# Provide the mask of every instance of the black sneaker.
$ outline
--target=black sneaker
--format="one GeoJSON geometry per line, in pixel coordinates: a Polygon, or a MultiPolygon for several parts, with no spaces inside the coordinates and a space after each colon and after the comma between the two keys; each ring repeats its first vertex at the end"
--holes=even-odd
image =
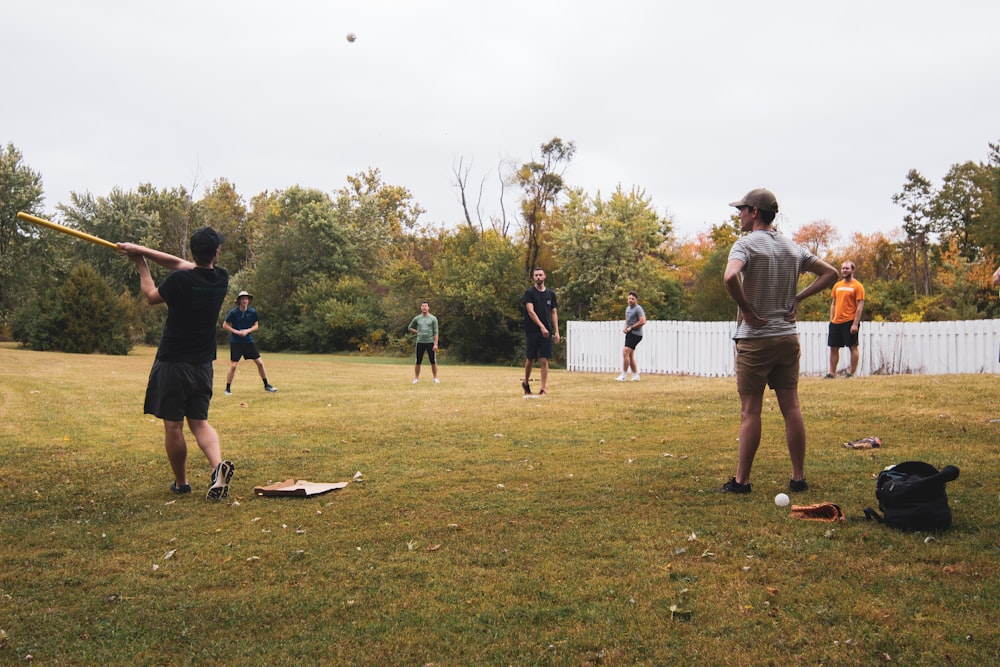
{"type": "Polygon", "coordinates": [[[522,381],[522,388],[524,392],[525,395],[530,395],[532,392],[529,384],[528,381],[522,381]]]}
{"type": "Polygon", "coordinates": [[[724,493],[747,494],[751,492],[751,483],[743,484],[736,482],[735,477],[733,477],[721,487],[720,491],[724,493]]]}
{"type": "Polygon", "coordinates": [[[277,389],[271,385],[270,384],[266,384],[264,388],[265,391],[271,393],[277,392],[277,389]]]}
{"type": "Polygon", "coordinates": [[[211,479],[211,484],[207,492],[206,498],[212,500],[220,500],[227,497],[229,488],[229,484],[232,478],[234,470],[234,464],[230,461],[226,460],[221,462],[213,471],[211,479]]]}
{"type": "Polygon", "coordinates": [[[793,492],[804,492],[808,490],[808,485],[805,479],[800,480],[790,480],[788,486],[789,490],[793,492]]]}
{"type": "Polygon", "coordinates": [[[192,488],[190,484],[183,484],[179,487],[177,486],[176,481],[171,483],[170,488],[171,493],[180,495],[181,494],[189,494],[192,492],[192,488]]]}

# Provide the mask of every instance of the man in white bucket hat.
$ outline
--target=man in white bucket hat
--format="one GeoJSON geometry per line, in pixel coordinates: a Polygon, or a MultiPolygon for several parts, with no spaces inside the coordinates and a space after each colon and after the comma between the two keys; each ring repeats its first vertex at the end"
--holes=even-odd
{"type": "Polygon", "coordinates": [[[235,376],[236,370],[241,358],[252,360],[256,364],[258,372],[263,382],[265,391],[272,393],[278,390],[269,383],[260,354],[253,339],[253,333],[259,329],[259,318],[256,310],[249,305],[254,296],[245,291],[240,291],[236,298],[236,307],[229,311],[223,324],[223,329],[231,334],[230,339],[231,364],[227,374],[225,395],[231,395],[231,384],[235,376]]]}

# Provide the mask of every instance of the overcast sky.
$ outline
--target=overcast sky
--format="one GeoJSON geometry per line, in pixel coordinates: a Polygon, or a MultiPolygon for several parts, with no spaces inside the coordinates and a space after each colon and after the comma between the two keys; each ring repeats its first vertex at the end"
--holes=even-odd
{"type": "Polygon", "coordinates": [[[452,174],[460,159],[470,170],[471,196],[486,177],[482,215],[499,213],[498,164],[538,158],[540,145],[556,136],[578,147],[564,178],[592,195],[640,187],[681,236],[694,236],[731,215],[727,203],[762,185],[776,192],[786,231],[822,218],[842,230],[842,242],[853,232],[892,231],[903,212],[890,201],[914,167],[937,186],[952,164],[986,160],[989,142],[1000,142],[1000,3],[995,0],[688,1],[650,0],[26,0],[1,4],[0,141],[13,143],[43,180],[48,212],[75,192],[102,196],[148,182],[161,189],[197,184],[196,199],[214,179],[225,178],[249,201],[255,193],[298,185],[334,192],[353,174],[378,167],[387,183],[408,188],[425,211],[421,223],[452,225],[462,219],[452,174]]]}

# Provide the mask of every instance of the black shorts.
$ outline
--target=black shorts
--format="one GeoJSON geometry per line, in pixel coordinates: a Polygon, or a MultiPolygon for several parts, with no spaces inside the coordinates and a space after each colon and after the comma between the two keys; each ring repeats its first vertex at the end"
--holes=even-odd
{"type": "Polygon", "coordinates": [[[526,332],[526,358],[534,360],[541,358],[550,359],[552,355],[553,342],[553,338],[551,334],[544,338],[540,330],[535,332],[526,332]]]}
{"type": "Polygon", "coordinates": [[[213,363],[193,364],[182,362],[169,362],[156,360],[150,372],[145,399],[144,412],[167,421],[183,421],[185,417],[197,420],[206,420],[213,389],[213,363]]]}
{"type": "Polygon", "coordinates": [[[424,354],[426,353],[431,364],[436,364],[436,356],[433,342],[429,343],[422,343],[418,342],[416,345],[416,365],[421,365],[424,354]]]}
{"type": "Polygon", "coordinates": [[[635,334],[631,332],[626,333],[624,346],[634,350],[641,341],[643,336],[635,334]]]}
{"type": "Polygon", "coordinates": [[[853,347],[857,347],[859,343],[859,339],[858,332],[851,334],[851,329],[853,325],[853,321],[841,323],[830,323],[828,337],[828,346],[832,348],[853,347]]]}
{"type": "Polygon", "coordinates": [[[238,362],[241,358],[245,358],[249,360],[257,359],[261,356],[254,342],[230,342],[231,362],[238,362]]]}

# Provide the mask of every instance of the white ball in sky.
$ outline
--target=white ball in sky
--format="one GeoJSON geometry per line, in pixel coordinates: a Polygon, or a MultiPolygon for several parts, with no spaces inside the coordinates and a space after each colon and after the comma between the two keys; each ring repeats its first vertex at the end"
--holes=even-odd
{"type": "Polygon", "coordinates": [[[351,32],[346,35],[346,36],[347,41],[352,43],[356,41],[356,37],[355,33],[351,32]]]}

